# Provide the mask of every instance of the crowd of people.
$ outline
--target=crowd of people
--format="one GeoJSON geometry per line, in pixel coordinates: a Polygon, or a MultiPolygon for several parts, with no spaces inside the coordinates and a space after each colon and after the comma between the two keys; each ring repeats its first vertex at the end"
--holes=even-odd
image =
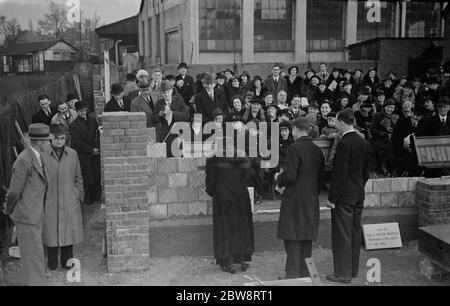
{"type": "MultiPolygon", "coordinates": [[[[286,150],[293,141],[291,123],[295,118],[304,117],[311,123],[310,135],[314,140],[327,139],[334,144],[327,165],[332,167],[334,154],[339,138],[336,127],[336,114],[345,109],[352,109],[356,118],[355,125],[356,131],[372,145],[373,155],[371,162],[371,171],[385,177],[419,176],[424,174],[424,169],[418,167],[413,136],[438,136],[450,134],[450,121],[447,116],[450,106],[448,85],[437,70],[431,69],[420,78],[398,77],[393,71],[381,78],[375,69],[351,71],[347,69],[335,68],[330,69],[326,63],[320,64],[319,72],[309,67],[301,76],[298,66],[292,66],[285,70],[278,64],[273,65],[271,75],[263,77],[258,75],[252,77],[245,71],[238,75],[230,69],[214,73],[202,73],[194,78],[188,74],[188,64],[182,63],[178,67],[179,75],[164,75],[162,69],[156,69],[150,74],[144,70],[128,74],[126,83],[112,85],[112,100],[106,103],[105,112],[118,111],[145,112],[147,116],[147,126],[156,128],[159,141],[167,143],[167,156],[171,157],[171,144],[178,137],[171,128],[177,122],[192,123],[198,114],[202,115],[202,123],[215,122],[219,125],[229,122],[235,122],[237,129],[246,129],[245,125],[253,121],[258,127],[261,122],[280,123],[280,167],[284,162],[286,150]]],[[[255,162],[253,181],[259,204],[270,188],[274,171],[262,171],[255,162]]]]}

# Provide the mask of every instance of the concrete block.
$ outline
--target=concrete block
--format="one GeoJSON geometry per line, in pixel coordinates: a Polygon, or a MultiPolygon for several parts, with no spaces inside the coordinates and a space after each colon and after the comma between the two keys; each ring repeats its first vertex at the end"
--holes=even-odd
{"type": "Polygon", "coordinates": [[[181,172],[194,172],[198,171],[198,168],[196,159],[192,158],[181,158],[176,160],[178,160],[178,171],[181,172]]]}
{"type": "Polygon", "coordinates": [[[398,201],[397,193],[385,193],[381,194],[381,207],[397,207],[399,206],[397,201],[398,201]]]}
{"type": "Polygon", "coordinates": [[[365,192],[366,194],[371,193],[373,193],[373,180],[371,179],[370,178],[366,184],[365,188],[365,192]]]}
{"type": "Polygon", "coordinates": [[[199,187],[199,200],[202,201],[209,201],[213,199],[206,193],[206,189],[203,187],[199,187]]]}
{"type": "Polygon", "coordinates": [[[168,176],[168,188],[185,187],[189,186],[188,185],[188,174],[186,173],[169,173],[168,176]]]}
{"type": "Polygon", "coordinates": [[[159,189],[165,189],[169,188],[169,182],[168,175],[165,173],[158,173],[154,174],[150,174],[148,179],[150,186],[155,187],[156,187],[159,189]]]}
{"type": "Polygon", "coordinates": [[[176,189],[178,195],[177,196],[179,202],[195,202],[199,200],[199,188],[195,187],[189,187],[185,188],[180,188],[176,189]]]}
{"type": "Polygon", "coordinates": [[[375,179],[377,180],[373,180],[373,192],[376,193],[390,193],[391,191],[391,186],[392,180],[390,179],[375,179]]]}
{"type": "Polygon", "coordinates": [[[147,156],[151,158],[166,158],[167,156],[167,149],[166,144],[162,143],[157,143],[153,144],[148,144],[147,147],[147,156]]]}
{"type": "Polygon", "coordinates": [[[392,178],[391,181],[391,188],[392,192],[407,192],[409,189],[409,178],[392,178]]]}
{"type": "Polygon", "coordinates": [[[365,197],[364,207],[367,208],[377,208],[381,206],[381,195],[377,193],[367,193],[365,197]]]}
{"type": "Polygon", "coordinates": [[[186,203],[175,203],[173,204],[169,204],[168,207],[168,216],[171,217],[184,216],[188,216],[188,204],[186,203]]]}
{"type": "Polygon", "coordinates": [[[207,202],[196,202],[192,203],[188,203],[188,215],[191,216],[206,216],[208,213],[208,207],[207,202]]]}
{"type": "Polygon", "coordinates": [[[415,201],[415,193],[413,192],[401,192],[403,193],[398,193],[398,198],[397,202],[399,207],[414,207],[416,206],[415,201]]]}
{"type": "Polygon", "coordinates": [[[157,187],[150,187],[150,188],[147,192],[148,204],[154,204],[158,203],[158,191],[157,187]]]}
{"type": "Polygon", "coordinates": [[[166,204],[158,204],[156,205],[150,205],[149,208],[149,218],[152,219],[163,219],[168,217],[168,205],[166,204]]]}
{"type": "Polygon", "coordinates": [[[415,192],[416,190],[417,184],[420,179],[421,178],[409,178],[408,189],[408,191],[415,192]]]}
{"type": "Polygon", "coordinates": [[[158,199],[160,204],[179,203],[178,190],[176,189],[161,189],[159,190],[158,191],[158,199]]]}
{"type": "Polygon", "coordinates": [[[177,173],[178,167],[178,165],[176,159],[167,158],[165,159],[158,159],[158,172],[161,173],[177,173]]]}
{"type": "Polygon", "coordinates": [[[205,188],[206,182],[206,172],[204,171],[201,171],[197,172],[189,173],[189,186],[192,187],[201,187],[205,188]]]}
{"type": "Polygon", "coordinates": [[[157,159],[152,158],[150,159],[149,157],[147,164],[147,170],[149,174],[156,173],[158,168],[157,169],[158,162],[157,164],[157,159]]]}

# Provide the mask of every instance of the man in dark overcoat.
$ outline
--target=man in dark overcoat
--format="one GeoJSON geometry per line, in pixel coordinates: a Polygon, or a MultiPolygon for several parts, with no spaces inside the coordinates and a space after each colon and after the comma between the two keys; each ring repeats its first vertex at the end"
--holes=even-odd
{"type": "Polygon", "coordinates": [[[113,84],[111,87],[111,100],[106,103],[104,110],[104,112],[130,112],[130,106],[131,102],[128,97],[129,96],[124,96],[123,91],[124,93],[124,89],[122,85],[117,83],[118,84],[113,84]]]}
{"type": "Polygon", "coordinates": [[[168,157],[173,157],[172,146],[173,141],[179,136],[177,131],[172,131],[172,128],[176,122],[188,122],[189,118],[189,112],[188,108],[181,97],[178,95],[173,95],[173,86],[167,81],[163,81],[161,85],[161,90],[163,97],[156,103],[153,117],[157,123],[157,133],[159,136],[160,142],[167,143],[167,151],[168,157]]]}
{"type": "Polygon", "coordinates": [[[305,118],[298,118],[293,121],[293,134],[296,141],[287,150],[287,154],[284,169],[281,173],[276,175],[276,179],[278,187],[286,187],[282,199],[278,229],[277,238],[284,240],[287,257],[285,270],[287,279],[308,277],[309,275],[305,259],[312,257],[312,241],[317,240],[320,215],[320,207],[319,198],[320,188],[324,175],[324,156],[320,148],[313,143],[313,139],[308,136],[310,128],[309,121],[305,118]]]}
{"type": "Polygon", "coordinates": [[[57,114],[57,110],[53,107],[51,106],[51,102],[48,96],[46,95],[42,95],[38,97],[38,100],[40,108],[40,109],[37,113],[33,114],[32,118],[32,122],[33,124],[40,123],[45,124],[49,126],[51,125],[52,118],[57,114]]]}
{"type": "Polygon", "coordinates": [[[83,178],[84,192],[85,192],[84,199],[85,204],[91,204],[95,201],[101,199],[101,175],[100,154],[99,129],[97,121],[95,117],[91,115],[88,115],[88,107],[84,102],[80,101],[76,103],[76,109],[79,117],[70,125],[70,134],[72,138],[72,147],[78,154],[83,178]]]}
{"type": "Polygon", "coordinates": [[[195,101],[197,112],[203,115],[203,121],[206,125],[206,123],[214,121],[213,111],[218,108],[222,110],[224,114],[225,118],[227,118],[229,114],[229,109],[225,94],[222,90],[215,88],[216,83],[212,77],[208,73],[203,80],[205,87],[200,93],[195,96],[195,101]]]}
{"type": "Polygon", "coordinates": [[[355,117],[352,109],[346,109],[338,113],[337,118],[337,127],[342,138],[337,147],[334,160],[331,184],[327,206],[332,209],[332,247],[334,266],[334,275],[326,276],[329,281],[342,283],[346,284],[350,283],[352,278],[356,278],[359,271],[359,260],[362,234],[361,229],[361,218],[364,205],[365,195],[365,186],[369,178],[371,148],[369,143],[357,134],[354,128],[355,117]]]}

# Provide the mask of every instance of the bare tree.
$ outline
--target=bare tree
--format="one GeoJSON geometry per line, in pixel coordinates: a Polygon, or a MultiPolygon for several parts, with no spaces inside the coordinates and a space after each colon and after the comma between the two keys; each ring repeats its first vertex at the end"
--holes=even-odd
{"type": "Polygon", "coordinates": [[[28,25],[29,31],[33,32],[35,31],[35,27],[32,19],[29,19],[28,25]]]}
{"type": "Polygon", "coordinates": [[[0,37],[3,37],[4,41],[5,46],[6,45],[12,41],[19,33],[20,35],[21,29],[20,25],[18,22],[15,18],[10,20],[6,19],[6,17],[4,16],[0,16],[0,37]]]}
{"type": "Polygon", "coordinates": [[[62,4],[58,4],[52,1],[51,1],[48,8],[49,12],[44,15],[44,20],[39,20],[38,24],[43,33],[54,35],[58,39],[62,38],[64,30],[68,23],[67,17],[67,8],[62,4]]]}

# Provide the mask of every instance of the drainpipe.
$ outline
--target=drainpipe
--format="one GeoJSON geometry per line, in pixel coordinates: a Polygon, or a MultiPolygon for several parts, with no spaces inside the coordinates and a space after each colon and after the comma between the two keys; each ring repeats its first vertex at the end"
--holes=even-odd
{"type": "Polygon", "coordinates": [[[119,51],[118,46],[120,42],[121,44],[122,40],[119,40],[115,42],[115,47],[116,63],[117,68],[119,65],[119,51]]]}

